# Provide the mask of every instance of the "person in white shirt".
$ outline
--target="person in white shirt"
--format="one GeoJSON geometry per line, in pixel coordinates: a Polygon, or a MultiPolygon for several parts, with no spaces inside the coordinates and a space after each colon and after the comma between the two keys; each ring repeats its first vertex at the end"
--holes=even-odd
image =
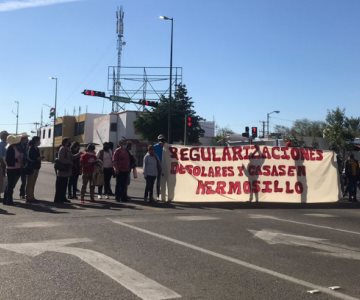
{"type": "Polygon", "coordinates": [[[98,189],[98,199],[102,199],[103,189],[104,187],[104,194],[106,199],[110,199],[108,197],[113,195],[111,188],[111,180],[113,173],[112,151],[108,142],[103,143],[103,149],[99,150],[97,154],[97,158],[101,160],[103,162],[104,182],[104,186],[99,186],[98,189]]]}
{"type": "Polygon", "coordinates": [[[143,171],[144,177],[146,181],[146,184],[144,196],[144,200],[146,203],[149,199],[150,202],[154,202],[153,193],[154,184],[158,174],[160,171],[160,164],[159,159],[155,153],[154,146],[149,144],[147,153],[144,157],[143,162],[143,171]]]}

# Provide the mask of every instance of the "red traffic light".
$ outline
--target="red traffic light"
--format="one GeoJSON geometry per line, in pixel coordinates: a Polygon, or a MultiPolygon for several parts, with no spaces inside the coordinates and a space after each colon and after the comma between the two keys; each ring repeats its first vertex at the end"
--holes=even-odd
{"type": "Polygon", "coordinates": [[[193,126],[193,121],[191,116],[188,116],[187,119],[187,127],[189,127],[189,128],[193,126]]]}
{"type": "Polygon", "coordinates": [[[257,127],[253,127],[251,128],[252,132],[252,138],[256,138],[258,136],[257,127]]]}
{"type": "Polygon", "coordinates": [[[106,97],[105,92],[97,91],[93,90],[89,90],[85,89],[82,93],[83,94],[89,96],[106,97]]]}
{"type": "Polygon", "coordinates": [[[138,104],[146,106],[155,107],[159,106],[158,105],[158,102],[152,101],[141,99],[138,102],[138,104]]]}

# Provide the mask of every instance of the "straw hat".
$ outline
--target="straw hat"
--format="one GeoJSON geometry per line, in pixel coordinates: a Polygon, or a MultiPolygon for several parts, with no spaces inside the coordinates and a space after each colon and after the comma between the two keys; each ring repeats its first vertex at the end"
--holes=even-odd
{"type": "Polygon", "coordinates": [[[7,138],[7,143],[8,145],[12,145],[20,143],[21,139],[21,136],[20,135],[14,136],[16,135],[9,135],[7,138]]]}

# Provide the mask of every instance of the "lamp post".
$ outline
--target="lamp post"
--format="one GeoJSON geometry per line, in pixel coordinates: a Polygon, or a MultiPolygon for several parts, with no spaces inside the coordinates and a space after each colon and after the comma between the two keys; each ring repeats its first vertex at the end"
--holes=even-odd
{"type": "Polygon", "coordinates": [[[57,105],[57,94],[58,82],[58,78],[56,77],[49,77],[49,79],[54,80],[55,80],[55,101],[54,108],[53,125],[53,136],[52,147],[52,151],[53,161],[55,161],[55,125],[56,121],[57,105]]]}
{"type": "Polygon", "coordinates": [[[18,133],[18,125],[19,111],[19,101],[13,101],[17,104],[16,119],[16,136],[18,133]]]}
{"type": "Polygon", "coordinates": [[[167,20],[171,21],[171,33],[170,52],[170,69],[169,88],[169,94],[168,113],[168,141],[171,145],[172,141],[171,132],[171,111],[172,91],[172,71],[173,51],[173,18],[168,17],[164,16],[160,16],[160,19],[167,20]]]}
{"type": "Polygon", "coordinates": [[[267,137],[269,137],[269,123],[270,115],[274,113],[280,113],[280,111],[276,110],[277,111],[273,111],[269,113],[267,113],[267,137]]]}

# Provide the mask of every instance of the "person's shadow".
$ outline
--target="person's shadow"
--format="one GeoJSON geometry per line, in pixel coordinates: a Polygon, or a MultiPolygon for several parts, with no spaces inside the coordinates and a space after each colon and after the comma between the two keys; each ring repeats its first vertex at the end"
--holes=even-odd
{"type": "Polygon", "coordinates": [[[305,168],[304,161],[301,157],[295,161],[297,181],[297,182],[301,183],[302,187],[301,196],[301,203],[307,203],[308,189],[307,181],[306,173],[305,168]]]}
{"type": "Polygon", "coordinates": [[[251,153],[249,156],[249,163],[247,167],[243,166],[243,168],[245,175],[248,179],[249,185],[249,202],[253,202],[254,200],[257,204],[259,201],[259,196],[261,192],[261,185],[260,183],[256,184],[256,182],[259,182],[259,178],[260,176],[258,171],[256,170],[261,170],[263,165],[265,161],[265,157],[264,159],[263,156],[259,146],[256,145],[255,152],[251,153]],[[249,169],[252,168],[252,174],[250,174],[249,169]]]}

